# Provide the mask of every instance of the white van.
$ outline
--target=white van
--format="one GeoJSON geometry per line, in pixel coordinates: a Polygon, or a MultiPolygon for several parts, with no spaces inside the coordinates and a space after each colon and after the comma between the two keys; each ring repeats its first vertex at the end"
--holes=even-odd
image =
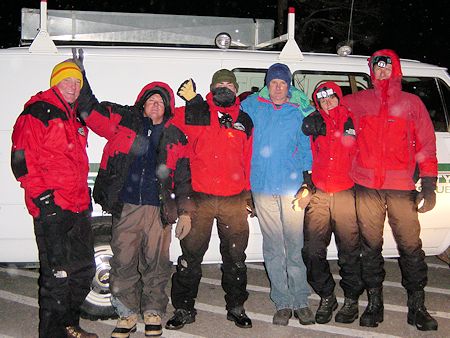
{"type": "MultiPolygon", "coordinates": [[[[236,75],[241,92],[263,88],[266,69],[274,63],[281,62],[287,64],[293,73],[293,84],[310,96],[320,83],[331,80],[339,84],[345,94],[368,88],[370,79],[366,56],[340,56],[328,54],[289,53],[253,50],[121,46],[122,47],[76,46],[83,49],[86,72],[97,99],[132,105],[138,93],[145,84],[155,80],[167,82],[175,92],[184,79],[193,78],[197,85],[197,92],[205,95],[209,90],[212,74],[223,67],[232,70],[236,75]]],[[[31,263],[39,261],[34,237],[32,219],[24,204],[24,194],[10,168],[10,153],[12,128],[26,101],[37,92],[48,88],[50,72],[55,64],[72,57],[72,47],[57,47],[57,52],[51,51],[30,52],[27,47],[23,47],[0,50],[0,100],[2,107],[0,118],[0,172],[2,192],[0,196],[0,263],[31,263]]],[[[444,68],[409,60],[402,60],[403,78],[403,89],[419,96],[427,107],[436,130],[439,171],[436,207],[430,212],[419,215],[422,228],[421,237],[426,255],[438,255],[450,246],[450,135],[449,131],[450,105],[450,77],[444,68]]],[[[92,289],[84,306],[85,315],[92,318],[106,318],[112,314],[109,299],[108,282],[109,260],[112,254],[109,245],[111,219],[102,213],[100,207],[95,205],[93,217],[93,228],[96,239],[96,256],[97,270],[92,289]]],[[[89,136],[88,152],[90,163],[89,185],[93,187],[105,141],[91,132],[89,136]]],[[[257,218],[249,219],[250,227],[249,245],[246,251],[248,261],[263,261],[262,250],[262,239],[257,218]]],[[[385,230],[383,256],[396,257],[398,253],[390,228],[387,224],[385,230]]],[[[213,232],[213,236],[204,263],[221,262],[217,232],[213,232]]],[[[170,257],[175,261],[181,251],[177,240],[173,238],[170,257]]],[[[329,246],[329,259],[337,258],[335,244],[329,246]]],[[[177,106],[185,102],[177,98],[177,106]]]]}

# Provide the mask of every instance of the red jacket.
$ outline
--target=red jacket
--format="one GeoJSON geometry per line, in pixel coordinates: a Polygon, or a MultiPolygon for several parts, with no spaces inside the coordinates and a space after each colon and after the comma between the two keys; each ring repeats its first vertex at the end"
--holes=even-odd
{"type": "Polygon", "coordinates": [[[340,104],[336,108],[329,110],[329,114],[320,108],[316,94],[321,89],[325,87],[332,89],[337,95],[340,101],[342,101],[342,92],[339,86],[332,82],[326,82],[319,86],[314,92],[313,97],[318,110],[305,118],[303,122],[302,129],[306,135],[310,135],[313,160],[312,169],[312,179],[315,186],[321,190],[330,193],[350,189],[354,184],[350,176],[350,171],[355,151],[356,143],[355,132],[352,119],[347,109],[340,104]]]}
{"type": "Polygon", "coordinates": [[[213,102],[211,93],[209,93],[204,102],[199,95],[184,106],[176,109],[173,123],[185,133],[188,139],[190,164],[191,165],[192,185],[194,191],[219,196],[233,196],[251,188],[249,181],[253,124],[249,116],[240,110],[240,102],[237,97],[233,106],[224,108],[216,106],[213,102]],[[218,112],[230,115],[233,121],[232,127],[228,128],[219,126],[218,112]]]}
{"type": "Polygon", "coordinates": [[[391,50],[382,50],[375,53],[369,60],[369,65],[374,88],[362,91],[345,97],[344,103],[354,116],[357,136],[357,156],[351,174],[355,183],[374,189],[386,189],[409,190],[415,189],[415,184],[413,176],[417,164],[421,177],[437,177],[436,139],[433,126],[427,110],[418,96],[401,91],[401,79],[402,75],[399,57],[391,50]],[[392,61],[392,76],[387,80],[375,80],[370,61],[377,55],[389,56],[392,61]]]}
{"type": "Polygon", "coordinates": [[[165,100],[169,105],[165,108],[164,119],[165,125],[158,144],[152,145],[157,147],[157,156],[153,159],[148,159],[157,162],[152,172],[142,172],[144,179],[153,181],[147,182],[132,193],[146,192],[147,196],[151,196],[154,191],[153,177],[159,176],[158,193],[162,199],[162,214],[164,223],[174,223],[177,217],[177,213],[190,212],[193,208],[190,198],[191,190],[189,163],[186,157],[186,139],[180,130],[174,127],[171,121],[172,114],[174,110],[174,98],[172,89],[165,82],[151,82],[143,87],[137,97],[134,106],[125,106],[108,102],[99,103],[91,91],[88,80],[84,77],[84,84],[80,94],[78,107],[88,127],[100,136],[105,137],[108,141],[104,148],[99,170],[94,187],[94,200],[102,206],[103,210],[120,216],[123,204],[120,198],[121,192],[126,181],[130,174],[133,162],[138,154],[148,151],[147,131],[144,131],[143,114],[143,106],[147,99],[155,93],[165,95],[165,100]],[[175,200],[171,195],[176,196],[175,200]]]}
{"type": "Polygon", "coordinates": [[[32,200],[48,189],[54,190],[55,203],[63,209],[75,212],[80,212],[88,209],[90,202],[87,180],[89,170],[86,149],[88,129],[81,124],[72,108],[63,98],[57,87],[53,87],[45,91],[39,93],[31,98],[25,105],[24,110],[18,118],[13,129],[12,140],[12,168],[16,178],[21,184],[25,191],[25,200],[29,213],[35,218],[39,216],[39,210],[32,200]]]}

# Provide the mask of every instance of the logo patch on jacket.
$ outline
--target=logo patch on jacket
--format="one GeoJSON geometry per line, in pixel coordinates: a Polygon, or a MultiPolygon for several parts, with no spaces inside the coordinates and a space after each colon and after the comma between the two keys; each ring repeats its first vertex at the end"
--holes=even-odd
{"type": "Polygon", "coordinates": [[[351,136],[355,137],[356,135],[356,134],[353,122],[350,116],[344,124],[344,136],[351,136]]]}
{"type": "Polygon", "coordinates": [[[78,129],[78,133],[83,136],[86,136],[85,131],[83,127],[79,127],[78,129]]]}

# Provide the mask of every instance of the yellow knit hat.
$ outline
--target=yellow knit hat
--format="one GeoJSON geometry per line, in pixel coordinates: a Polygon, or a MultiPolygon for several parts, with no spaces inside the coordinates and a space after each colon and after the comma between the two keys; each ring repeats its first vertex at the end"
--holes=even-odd
{"type": "Polygon", "coordinates": [[[69,61],[65,61],[56,65],[53,69],[51,74],[50,83],[50,88],[58,84],[58,83],[66,78],[71,77],[81,80],[81,88],[83,85],[83,77],[80,68],[73,62],[69,61]]]}

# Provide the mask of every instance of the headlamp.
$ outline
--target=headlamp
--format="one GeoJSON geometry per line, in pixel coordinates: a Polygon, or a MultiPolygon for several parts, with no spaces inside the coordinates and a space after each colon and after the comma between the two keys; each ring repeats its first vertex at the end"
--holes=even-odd
{"type": "Polygon", "coordinates": [[[329,97],[336,94],[335,93],[331,88],[324,87],[320,89],[316,94],[317,99],[325,98],[329,97]]]}
{"type": "Polygon", "coordinates": [[[372,65],[376,65],[381,68],[385,68],[387,65],[388,64],[392,64],[392,61],[390,57],[386,56],[375,56],[372,61],[372,65]]]}

